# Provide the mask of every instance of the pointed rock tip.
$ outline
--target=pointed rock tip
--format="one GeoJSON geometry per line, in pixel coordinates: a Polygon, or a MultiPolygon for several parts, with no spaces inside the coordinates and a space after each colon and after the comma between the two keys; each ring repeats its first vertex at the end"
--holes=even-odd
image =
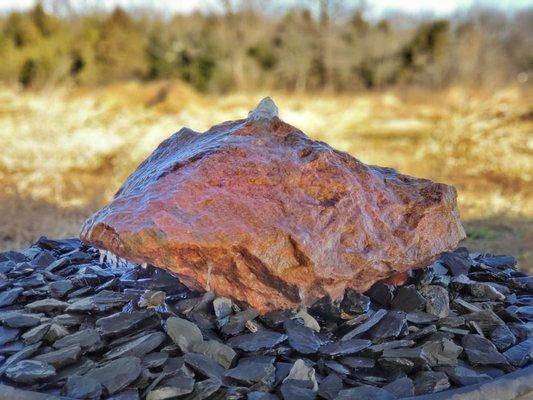
{"type": "Polygon", "coordinates": [[[278,108],[274,102],[270,97],[264,97],[259,103],[255,109],[249,112],[248,116],[248,120],[256,121],[261,120],[269,120],[275,117],[279,117],[278,108]]]}

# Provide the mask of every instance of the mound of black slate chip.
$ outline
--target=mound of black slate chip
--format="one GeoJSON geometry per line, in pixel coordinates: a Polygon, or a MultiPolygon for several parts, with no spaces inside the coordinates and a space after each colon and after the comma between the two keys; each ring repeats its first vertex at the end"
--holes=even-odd
{"type": "Polygon", "coordinates": [[[409,282],[398,288],[379,282],[363,295],[348,289],[343,299],[334,302],[325,297],[306,310],[281,310],[260,317],[254,309],[242,308],[229,299],[187,290],[174,276],[151,266],[144,267],[130,263],[101,261],[98,250],[84,246],[76,239],[55,240],[42,237],[35,245],[20,252],[0,252],[0,383],[9,385],[15,390],[26,390],[71,398],[98,399],[269,399],[396,399],[489,382],[515,370],[529,366],[533,352],[533,278],[519,271],[514,257],[471,254],[463,248],[444,254],[440,260],[413,273],[409,282]]]}

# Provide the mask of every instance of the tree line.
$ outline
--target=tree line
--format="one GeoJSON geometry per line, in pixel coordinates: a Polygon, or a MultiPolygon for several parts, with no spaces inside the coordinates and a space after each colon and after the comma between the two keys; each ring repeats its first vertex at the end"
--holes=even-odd
{"type": "Polygon", "coordinates": [[[0,17],[0,82],[38,88],[58,84],[97,85],[129,80],[181,79],[201,91],[224,92],[235,90],[275,89],[291,91],[307,91],[328,90],[339,92],[381,88],[408,84],[434,88],[457,84],[487,86],[530,81],[533,73],[533,9],[511,15],[500,12],[479,9],[448,19],[417,19],[404,16],[389,17],[378,21],[369,19],[361,7],[345,8],[332,1],[320,1],[270,14],[249,2],[236,8],[226,1],[223,13],[198,13],[165,17],[141,12],[131,13],[119,8],[109,13],[48,14],[40,3],[28,12],[15,12],[0,17]]]}

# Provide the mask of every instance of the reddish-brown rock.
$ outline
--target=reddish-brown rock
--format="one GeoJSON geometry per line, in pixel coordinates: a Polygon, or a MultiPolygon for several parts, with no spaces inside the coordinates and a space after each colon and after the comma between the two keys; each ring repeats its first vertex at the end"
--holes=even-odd
{"type": "Polygon", "coordinates": [[[86,221],[80,234],[83,241],[134,262],[151,264],[172,271],[190,288],[207,289],[249,304],[261,312],[309,304],[326,293],[337,299],[347,287],[363,292],[376,281],[431,263],[441,252],[453,249],[465,236],[456,205],[456,192],[453,187],[399,174],[393,169],[366,165],[349,155],[335,150],[324,143],[311,140],[302,132],[278,119],[276,107],[268,97],[246,119],[222,123],[202,134],[184,128],[161,144],[124,183],[112,202],[86,221]]]}

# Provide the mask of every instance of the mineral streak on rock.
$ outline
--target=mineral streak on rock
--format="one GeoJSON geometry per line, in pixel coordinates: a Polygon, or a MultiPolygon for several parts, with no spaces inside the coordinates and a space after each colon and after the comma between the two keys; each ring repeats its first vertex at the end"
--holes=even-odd
{"type": "Polygon", "coordinates": [[[221,123],[202,134],[184,128],[160,144],[126,181],[109,204],[86,221],[80,235],[83,241],[122,258],[141,264],[146,263],[171,271],[193,290],[208,289],[220,296],[227,296],[255,307],[261,313],[308,304],[325,295],[337,300],[347,287],[363,292],[375,282],[432,263],[441,252],[454,249],[465,236],[456,205],[456,192],[453,187],[400,174],[392,169],[364,164],[348,154],[333,149],[325,143],[312,140],[299,130],[279,119],[277,108],[270,98],[265,98],[246,119],[221,123]]]}

